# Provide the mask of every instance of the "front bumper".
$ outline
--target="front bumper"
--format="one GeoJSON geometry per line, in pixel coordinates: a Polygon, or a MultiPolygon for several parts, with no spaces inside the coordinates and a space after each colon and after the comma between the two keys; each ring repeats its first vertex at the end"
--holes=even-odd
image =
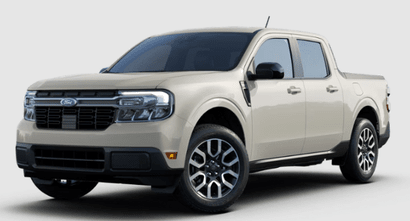
{"type": "Polygon", "coordinates": [[[89,148],[100,147],[124,148],[126,147],[137,148],[153,147],[161,151],[164,158],[168,166],[175,169],[180,168],[184,168],[185,158],[186,151],[193,127],[185,120],[175,115],[163,121],[134,123],[114,123],[104,130],[73,130],[51,129],[41,129],[37,128],[36,123],[24,120],[21,121],[17,129],[17,143],[21,143],[41,145],[60,146],[70,146],[91,147],[89,148]],[[166,158],[166,152],[178,152],[178,157],[174,160],[170,160],[166,158]]]}
{"type": "Polygon", "coordinates": [[[89,181],[136,184],[149,185],[159,187],[172,186],[178,179],[184,169],[175,169],[169,168],[165,160],[161,151],[155,148],[147,147],[95,147],[73,146],[43,145],[22,143],[16,143],[16,156],[18,166],[23,169],[26,177],[35,177],[43,179],[68,179],[89,181]]]}

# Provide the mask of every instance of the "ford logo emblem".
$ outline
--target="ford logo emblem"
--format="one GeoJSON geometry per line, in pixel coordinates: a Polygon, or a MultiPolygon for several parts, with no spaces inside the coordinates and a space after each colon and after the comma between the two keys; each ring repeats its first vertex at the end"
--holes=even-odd
{"type": "Polygon", "coordinates": [[[72,98],[64,98],[66,99],[62,99],[60,103],[61,103],[62,106],[67,107],[72,107],[76,105],[77,104],[77,100],[72,98]]]}

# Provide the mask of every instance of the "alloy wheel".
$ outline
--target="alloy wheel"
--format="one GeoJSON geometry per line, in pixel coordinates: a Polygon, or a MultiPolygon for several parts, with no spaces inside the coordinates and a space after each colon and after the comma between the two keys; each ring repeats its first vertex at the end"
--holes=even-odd
{"type": "Polygon", "coordinates": [[[209,199],[219,199],[230,193],[236,185],[240,172],[240,163],[237,151],[225,140],[212,138],[204,141],[197,146],[192,153],[189,159],[188,176],[189,174],[189,182],[195,193],[204,198],[209,199]]]}
{"type": "Polygon", "coordinates": [[[375,145],[375,138],[372,132],[369,128],[364,128],[361,132],[359,137],[358,144],[358,162],[359,166],[364,173],[369,173],[372,169],[376,156],[375,151],[374,153],[373,148],[375,145]]]}

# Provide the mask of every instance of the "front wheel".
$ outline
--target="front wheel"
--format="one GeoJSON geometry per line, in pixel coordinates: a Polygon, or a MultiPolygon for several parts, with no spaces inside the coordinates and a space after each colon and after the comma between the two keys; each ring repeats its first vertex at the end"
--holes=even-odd
{"type": "Polygon", "coordinates": [[[195,129],[190,141],[185,162],[185,168],[176,192],[177,196],[183,204],[196,210],[213,213],[223,211],[234,203],[242,193],[247,183],[249,171],[248,158],[244,145],[239,137],[232,131],[224,127],[217,125],[208,124],[199,126],[195,129]]]}
{"type": "Polygon", "coordinates": [[[47,180],[36,178],[31,178],[36,187],[45,194],[56,199],[62,199],[66,200],[79,198],[85,195],[91,191],[99,182],[86,182],[74,180],[55,179],[47,180]]]}
{"type": "Polygon", "coordinates": [[[350,143],[350,146],[346,158],[345,163],[340,166],[341,171],[344,176],[347,180],[359,183],[363,183],[367,182],[372,176],[375,170],[377,162],[378,156],[378,143],[377,134],[375,129],[373,125],[369,120],[362,118],[358,118],[355,123],[350,143]]]}

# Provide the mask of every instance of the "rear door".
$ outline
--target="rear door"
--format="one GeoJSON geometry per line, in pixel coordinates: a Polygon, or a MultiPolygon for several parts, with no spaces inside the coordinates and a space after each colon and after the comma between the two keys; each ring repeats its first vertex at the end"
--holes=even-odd
{"type": "Polygon", "coordinates": [[[341,86],[335,72],[330,69],[326,57],[327,44],[322,40],[317,38],[302,36],[294,36],[295,43],[298,47],[303,71],[303,81],[306,92],[306,138],[302,153],[310,153],[326,151],[336,146],[342,140],[343,120],[343,99],[341,86]]]}
{"type": "Polygon", "coordinates": [[[285,74],[284,79],[260,79],[253,81],[248,81],[248,85],[251,99],[253,126],[253,136],[254,146],[252,155],[254,159],[265,159],[299,154],[302,150],[305,136],[305,89],[302,80],[294,77],[293,53],[290,47],[290,35],[269,35],[263,37],[258,44],[254,55],[254,59],[250,65],[249,71],[254,73],[258,64],[265,62],[277,62],[284,68],[285,74]]]}

